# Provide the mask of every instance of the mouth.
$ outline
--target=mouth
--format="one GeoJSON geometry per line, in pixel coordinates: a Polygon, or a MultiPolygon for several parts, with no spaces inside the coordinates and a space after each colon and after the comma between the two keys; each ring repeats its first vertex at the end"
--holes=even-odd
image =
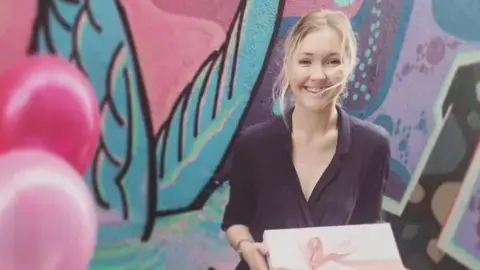
{"type": "Polygon", "coordinates": [[[302,89],[310,93],[315,94],[320,94],[318,93],[324,92],[322,91],[328,87],[303,87],[302,89]]]}

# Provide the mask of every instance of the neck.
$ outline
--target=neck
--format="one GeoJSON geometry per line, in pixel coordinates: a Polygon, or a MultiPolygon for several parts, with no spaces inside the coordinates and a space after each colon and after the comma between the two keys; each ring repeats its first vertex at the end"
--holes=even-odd
{"type": "Polygon", "coordinates": [[[296,107],[295,108],[292,115],[292,132],[294,136],[299,136],[303,138],[308,141],[310,141],[314,138],[325,135],[327,132],[333,128],[336,128],[337,124],[338,113],[334,103],[331,104],[320,111],[310,111],[305,109],[300,106],[296,107]]]}

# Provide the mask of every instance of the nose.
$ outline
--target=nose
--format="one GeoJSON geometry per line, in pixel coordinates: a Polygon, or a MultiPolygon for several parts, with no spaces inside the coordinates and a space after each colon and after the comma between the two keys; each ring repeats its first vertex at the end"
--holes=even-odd
{"type": "Polygon", "coordinates": [[[315,65],[311,67],[311,71],[310,78],[312,80],[325,80],[327,77],[325,73],[325,72],[324,68],[320,65],[315,65]]]}

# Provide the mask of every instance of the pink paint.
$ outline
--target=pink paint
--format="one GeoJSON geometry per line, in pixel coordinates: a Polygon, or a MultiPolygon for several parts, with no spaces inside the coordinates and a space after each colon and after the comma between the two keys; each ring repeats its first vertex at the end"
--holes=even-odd
{"type": "Polygon", "coordinates": [[[329,9],[340,10],[344,12],[351,18],[356,14],[362,5],[364,0],[355,0],[351,5],[343,7],[339,7],[334,0],[287,0],[284,11],[283,17],[297,16],[301,16],[308,12],[312,11],[315,9],[329,9]]]}
{"type": "MultiPolygon", "coordinates": [[[[184,0],[177,0],[173,1],[167,0],[148,0],[153,2],[156,6],[168,12],[209,20],[216,22],[224,29],[228,29],[240,1],[238,0],[225,1],[219,0],[198,0],[194,1],[184,0]]],[[[284,9],[283,17],[296,16],[300,16],[312,10],[312,6],[320,9],[325,8],[345,11],[351,19],[358,11],[363,3],[363,0],[357,0],[345,7],[339,7],[334,0],[287,0],[284,9]]]]}
{"type": "Polygon", "coordinates": [[[0,38],[6,29],[8,24],[8,22],[11,18],[11,14],[10,11],[11,5],[12,5],[10,1],[0,1],[0,9],[2,12],[2,16],[0,16],[0,38]]]}
{"type": "Polygon", "coordinates": [[[189,0],[177,0],[173,1],[169,0],[146,0],[151,2],[155,5],[166,12],[176,14],[192,17],[208,20],[215,22],[225,30],[229,28],[236,10],[237,10],[240,0],[197,0],[193,1],[189,0]]]}
{"type": "Polygon", "coordinates": [[[225,31],[216,23],[196,18],[170,14],[158,8],[149,1],[143,1],[123,0],[123,1],[134,37],[141,68],[145,81],[150,102],[154,127],[158,128],[165,119],[173,106],[174,102],[187,83],[191,81],[192,77],[206,57],[222,43],[225,38],[225,31]]]}
{"type": "Polygon", "coordinates": [[[429,41],[426,51],[426,58],[427,62],[431,65],[438,65],[444,59],[446,51],[446,45],[444,40],[440,37],[436,37],[429,41]]]}
{"type": "Polygon", "coordinates": [[[0,73],[4,71],[5,68],[24,58],[27,50],[30,38],[32,25],[36,16],[37,6],[37,0],[0,0],[0,9],[1,13],[0,18],[0,38],[1,50],[0,73]],[[14,19],[14,14],[21,14],[20,19],[14,19]]]}
{"type": "Polygon", "coordinates": [[[96,214],[98,218],[99,223],[103,225],[111,224],[115,224],[117,225],[121,223],[127,223],[117,211],[112,209],[108,210],[103,209],[97,206],[96,209],[96,214]]]}

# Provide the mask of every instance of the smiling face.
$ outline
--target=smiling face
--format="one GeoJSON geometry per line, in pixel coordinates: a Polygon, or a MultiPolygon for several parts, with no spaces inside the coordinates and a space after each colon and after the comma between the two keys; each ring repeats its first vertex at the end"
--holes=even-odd
{"type": "Polygon", "coordinates": [[[296,107],[300,106],[305,109],[317,111],[322,109],[336,102],[342,90],[342,82],[345,78],[344,70],[342,62],[342,41],[338,32],[330,27],[325,27],[307,35],[298,45],[297,49],[293,53],[289,62],[288,73],[290,84],[290,89],[294,97],[296,107]]]}
{"type": "Polygon", "coordinates": [[[280,109],[283,115],[289,105],[286,97],[288,93],[293,94],[294,106],[304,109],[318,112],[337,103],[340,95],[344,90],[349,76],[354,71],[357,49],[355,35],[348,17],[343,12],[328,10],[312,11],[302,17],[289,34],[285,41],[283,65],[274,92],[274,99],[280,105],[280,109]]]}

